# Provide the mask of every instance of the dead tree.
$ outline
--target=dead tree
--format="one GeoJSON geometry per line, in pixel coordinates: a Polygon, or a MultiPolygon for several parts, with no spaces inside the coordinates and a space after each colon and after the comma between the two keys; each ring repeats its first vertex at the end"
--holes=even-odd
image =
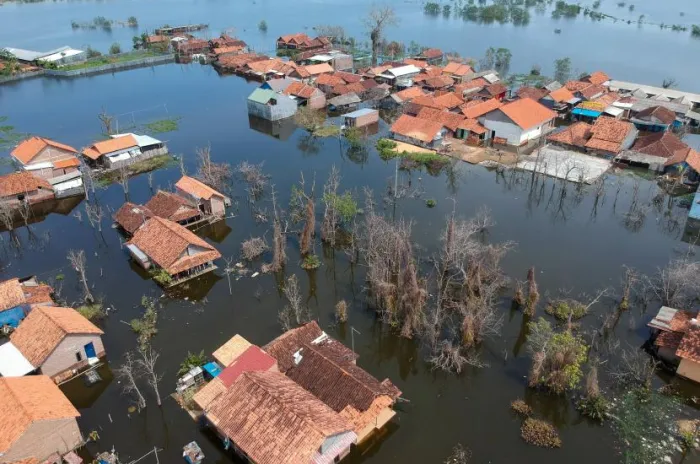
{"type": "Polygon", "coordinates": [[[8,204],[4,202],[0,202],[0,222],[6,230],[11,231],[14,229],[14,211],[12,207],[8,204]]]}
{"type": "Polygon", "coordinates": [[[31,215],[31,207],[28,201],[24,200],[26,201],[21,201],[17,209],[17,212],[21,218],[24,224],[28,229],[29,225],[29,219],[31,215]]]}
{"type": "Polygon", "coordinates": [[[310,195],[306,193],[304,176],[302,172],[299,186],[292,189],[291,210],[292,218],[295,222],[303,220],[304,224],[300,237],[300,252],[303,257],[313,253],[313,237],[315,229],[315,199],[314,195],[315,187],[315,181],[312,183],[310,195]]]}
{"type": "Polygon", "coordinates": [[[230,165],[226,163],[216,163],[211,160],[211,146],[201,147],[196,149],[198,164],[198,169],[195,177],[209,186],[223,193],[227,192],[232,177],[230,165]]]}
{"type": "Polygon", "coordinates": [[[95,302],[94,298],[90,290],[87,279],[86,264],[86,260],[84,250],[69,250],[67,257],[71,265],[76,272],[83,286],[84,294],[84,300],[90,304],[95,302]]]}
{"type": "Polygon", "coordinates": [[[528,292],[525,309],[524,313],[531,317],[535,315],[536,307],[540,297],[537,284],[535,278],[535,269],[533,265],[528,271],[527,277],[528,287],[528,292]]]}
{"type": "Polygon", "coordinates": [[[246,183],[249,197],[251,202],[259,198],[263,193],[267,184],[269,176],[265,175],[262,170],[263,166],[263,163],[256,164],[252,164],[246,161],[242,161],[236,168],[236,170],[246,183]]]}
{"type": "Polygon", "coordinates": [[[262,254],[269,248],[264,238],[258,237],[253,237],[241,243],[241,251],[242,257],[246,260],[251,261],[253,260],[262,254]]]}
{"type": "Polygon", "coordinates": [[[138,370],[136,362],[131,352],[126,352],[124,356],[125,360],[123,364],[116,370],[117,376],[122,380],[122,392],[125,394],[134,394],[137,400],[136,404],[139,411],[146,407],[146,401],[139,388],[136,379],[138,376],[138,370]]]}
{"type": "Polygon", "coordinates": [[[321,227],[321,240],[332,246],[336,244],[336,232],[340,219],[337,207],[338,191],[340,179],[338,169],[333,165],[328,179],[324,185],[323,190],[323,200],[325,207],[323,221],[321,227]]]}
{"type": "Polygon", "coordinates": [[[671,261],[665,268],[659,270],[655,276],[645,278],[646,289],[664,305],[677,308],[689,307],[695,301],[700,297],[700,262],[696,261],[692,261],[688,256],[671,261]]]}
{"type": "Polygon", "coordinates": [[[279,320],[284,330],[287,331],[295,327],[310,321],[310,315],[308,309],[303,304],[296,275],[292,275],[287,280],[283,292],[286,299],[287,303],[279,313],[279,320]]]}
{"type": "Polygon", "coordinates": [[[282,270],[287,261],[286,250],[286,239],[282,229],[280,214],[277,208],[275,191],[273,185],[272,192],[272,199],[274,215],[273,224],[273,258],[271,263],[265,264],[262,268],[262,272],[278,272],[282,270]]]}
{"type": "Polygon", "coordinates": [[[162,375],[157,373],[156,365],[159,355],[150,345],[146,348],[139,350],[140,358],[137,363],[144,376],[146,377],[148,383],[153,390],[156,396],[157,405],[161,407],[161,398],[158,385],[162,379],[162,375]]]}
{"type": "Polygon", "coordinates": [[[121,185],[125,195],[125,197],[128,197],[129,189],[129,171],[127,165],[123,165],[118,168],[116,179],[119,184],[121,185]]]}
{"type": "Polygon", "coordinates": [[[97,227],[98,231],[102,233],[102,220],[104,216],[104,211],[99,204],[95,203],[86,203],[85,210],[87,218],[89,222],[93,228],[97,227]]]}
{"type": "Polygon", "coordinates": [[[113,135],[112,125],[114,117],[107,114],[105,109],[103,108],[101,112],[97,115],[102,125],[104,134],[109,135],[113,135]]]}
{"type": "Polygon", "coordinates": [[[393,8],[387,5],[377,5],[372,8],[363,21],[369,32],[372,48],[372,66],[376,66],[378,56],[381,46],[383,32],[386,27],[398,24],[398,19],[393,8]]]}
{"type": "Polygon", "coordinates": [[[629,307],[630,297],[633,289],[639,280],[639,277],[636,271],[630,267],[624,266],[625,272],[622,284],[623,284],[622,291],[622,296],[621,300],[619,304],[619,309],[624,311],[630,308],[629,307]]]}

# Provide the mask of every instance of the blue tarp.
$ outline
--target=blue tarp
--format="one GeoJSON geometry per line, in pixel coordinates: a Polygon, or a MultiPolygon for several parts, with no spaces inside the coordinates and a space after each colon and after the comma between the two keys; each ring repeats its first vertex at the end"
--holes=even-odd
{"type": "Polygon", "coordinates": [[[603,112],[582,108],[575,108],[572,110],[572,114],[580,115],[590,117],[595,117],[593,118],[599,117],[602,113],[603,112]]]}
{"type": "Polygon", "coordinates": [[[220,373],[222,370],[221,366],[217,364],[219,363],[213,362],[209,362],[203,366],[203,368],[207,373],[207,374],[213,378],[217,377],[220,373]]]}
{"type": "Polygon", "coordinates": [[[17,328],[19,324],[26,316],[29,311],[29,305],[21,305],[16,307],[0,312],[0,327],[8,325],[14,328],[17,328]]]}
{"type": "Polygon", "coordinates": [[[700,192],[697,192],[694,197],[692,205],[689,214],[689,218],[697,220],[700,220],[700,192]]]}

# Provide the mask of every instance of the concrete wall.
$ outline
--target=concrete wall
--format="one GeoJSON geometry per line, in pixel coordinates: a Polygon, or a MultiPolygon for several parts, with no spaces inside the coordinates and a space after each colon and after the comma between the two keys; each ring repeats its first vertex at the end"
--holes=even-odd
{"type": "Polygon", "coordinates": [[[10,463],[30,457],[35,457],[41,461],[47,458],[52,454],[56,452],[63,454],[72,450],[78,446],[82,440],[81,433],[75,418],[58,420],[38,421],[29,426],[25,432],[10,448],[4,455],[0,456],[0,464],[10,463]]]}
{"type": "Polygon", "coordinates": [[[291,117],[297,112],[297,106],[295,102],[286,96],[280,94],[276,105],[268,105],[257,102],[251,100],[247,100],[248,114],[268,120],[275,121],[291,117]]]}
{"type": "Polygon", "coordinates": [[[213,196],[210,200],[205,203],[205,209],[208,209],[208,212],[213,215],[219,217],[223,217],[225,214],[225,204],[223,199],[219,197],[213,196]]]}
{"type": "Polygon", "coordinates": [[[521,129],[521,128],[500,111],[495,111],[479,118],[480,123],[489,131],[486,138],[492,138],[490,131],[495,131],[495,137],[507,139],[507,144],[515,146],[520,146],[549,132],[553,126],[551,121],[539,126],[534,127],[526,130],[521,129]]]}
{"type": "Polygon", "coordinates": [[[431,142],[430,143],[426,143],[420,140],[405,136],[400,134],[392,133],[392,138],[399,141],[418,146],[425,148],[433,149],[439,146],[442,140],[444,133],[443,133],[431,142]]]}
{"type": "Polygon", "coordinates": [[[67,371],[74,369],[81,369],[87,366],[87,356],[85,352],[84,346],[91,342],[94,344],[95,350],[98,356],[104,355],[104,347],[100,335],[67,335],[49,356],[40,367],[41,373],[51,377],[55,377],[67,371]],[[76,353],[80,353],[81,361],[77,360],[76,353]]]}
{"type": "MultiPolygon", "coordinates": [[[[57,148],[51,146],[47,146],[36,156],[31,161],[29,165],[47,162],[55,162],[72,158],[78,156],[70,152],[57,148]]],[[[48,168],[37,170],[31,170],[32,173],[37,176],[45,179],[49,179],[63,175],[69,172],[75,171],[77,167],[71,167],[66,169],[58,169],[48,168]]]]}
{"type": "Polygon", "coordinates": [[[136,60],[124,62],[108,64],[87,68],[68,71],[56,70],[45,70],[45,75],[54,77],[67,78],[79,77],[96,74],[106,73],[143,67],[153,66],[175,62],[175,54],[161,55],[163,56],[148,57],[136,60]]]}
{"type": "Polygon", "coordinates": [[[684,377],[696,382],[700,382],[700,364],[693,361],[689,359],[682,359],[679,365],[677,370],[677,374],[684,377]]]}
{"type": "Polygon", "coordinates": [[[320,109],[325,108],[326,104],[326,97],[320,90],[315,93],[317,94],[313,96],[308,100],[307,105],[308,106],[315,109],[320,109]]]}

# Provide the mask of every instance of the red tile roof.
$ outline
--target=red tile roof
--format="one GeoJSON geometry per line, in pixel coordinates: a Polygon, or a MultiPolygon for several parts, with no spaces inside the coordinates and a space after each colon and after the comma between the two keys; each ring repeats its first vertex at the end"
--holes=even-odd
{"type": "Polygon", "coordinates": [[[201,213],[197,208],[182,197],[173,193],[159,190],[145,205],[145,209],[151,212],[153,216],[157,216],[166,219],[177,222],[183,221],[198,217],[201,213]]]}
{"type": "Polygon", "coordinates": [[[672,111],[665,107],[661,106],[654,106],[645,109],[639,112],[635,115],[635,119],[639,119],[643,120],[650,121],[652,117],[658,119],[661,123],[669,125],[673,124],[676,118],[676,114],[672,111]]]}
{"type": "Polygon", "coordinates": [[[658,335],[654,342],[654,345],[660,347],[665,347],[671,349],[675,351],[679,346],[685,334],[686,333],[681,332],[661,331],[658,335]]]}
{"type": "Polygon", "coordinates": [[[578,81],[569,81],[564,84],[565,88],[572,92],[579,92],[591,86],[592,84],[588,82],[578,81]]]}
{"type": "Polygon", "coordinates": [[[305,70],[309,75],[313,76],[325,73],[332,73],[334,70],[330,64],[326,63],[320,63],[322,64],[309,65],[304,67],[305,70]]]}
{"type": "Polygon", "coordinates": [[[583,97],[587,99],[592,99],[599,95],[606,93],[606,88],[595,84],[591,84],[591,85],[579,91],[583,97]]]}
{"type": "Polygon", "coordinates": [[[487,130],[475,119],[465,119],[459,124],[458,129],[462,129],[469,132],[472,132],[478,135],[484,134],[487,130]]]}
{"type": "Polygon", "coordinates": [[[630,132],[634,130],[634,126],[630,122],[620,121],[610,117],[600,116],[596,121],[591,129],[592,136],[586,144],[586,148],[601,150],[615,154],[621,150],[623,142],[630,132]]]}
{"type": "Polygon", "coordinates": [[[53,189],[49,182],[26,171],[13,173],[0,176],[0,197],[7,197],[16,196],[21,194],[25,194],[39,190],[53,191],[53,189]]]}
{"type": "Polygon", "coordinates": [[[352,430],[352,425],[338,414],[285,375],[275,372],[245,372],[239,378],[226,392],[218,396],[210,405],[206,415],[209,421],[224,434],[254,462],[261,464],[305,464],[314,462],[315,457],[327,438],[352,430]]]}
{"type": "Polygon", "coordinates": [[[688,359],[695,362],[700,362],[700,327],[690,326],[681,341],[675,355],[683,359],[688,359]]]}
{"type": "Polygon", "coordinates": [[[503,113],[522,129],[526,130],[550,121],[556,117],[556,113],[543,105],[529,98],[523,98],[507,104],[498,109],[503,113]]]}
{"type": "Polygon", "coordinates": [[[565,87],[562,87],[552,92],[548,95],[552,100],[558,103],[570,101],[577,97],[573,94],[570,90],[565,87]]]}
{"type": "Polygon", "coordinates": [[[485,79],[480,77],[460,84],[455,85],[455,91],[462,93],[468,90],[477,90],[489,84],[485,79]]]}
{"type": "Polygon", "coordinates": [[[461,107],[463,113],[467,118],[471,119],[475,119],[479,117],[503,106],[503,103],[497,99],[493,98],[494,99],[487,100],[483,102],[479,102],[475,103],[469,102],[461,107]]]}
{"type": "Polygon", "coordinates": [[[433,101],[440,107],[446,109],[451,109],[456,108],[463,104],[464,100],[462,99],[453,92],[448,92],[450,93],[446,93],[434,96],[433,101]]]}
{"type": "Polygon", "coordinates": [[[335,71],[334,75],[343,79],[346,83],[351,84],[349,83],[359,82],[363,80],[363,78],[361,75],[348,72],[344,71],[335,71]]]}
{"type": "Polygon", "coordinates": [[[19,143],[11,153],[12,156],[23,164],[27,164],[44,149],[48,147],[52,147],[69,153],[77,154],[77,150],[70,146],[45,138],[34,136],[19,143]]]}
{"type": "Polygon", "coordinates": [[[517,91],[517,95],[521,98],[530,98],[536,101],[538,101],[544,97],[549,94],[549,90],[532,87],[524,86],[517,91]]]}
{"type": "Polygon", "coordinates": [[[439,49],[435,48],[428,48],[430,49],[426,49],[421,52],[421,57],[423,57],[427,59],[430,59],[439,58],[443,56],[443,52],[439,49]]]}
{"type": "Polygon", "coordinates": [[[424,142],[429,143],[433,141],[444,126],[440,122],[424,120],[424,119],[413,117],[405,114],[400,116],[397,120],[391,127],[390,131],[393,133],[424,142]]]}
{"type": "Polygon", "coordinates": [[[151,217],[154,215],[147,207],[135,204],[130,202],[125,202],[114,215],[115,222],[131,235],[151,217]]]}
{"type": "Polygon", "coordinates": [[[491,96],[496,96],[505,94],[508,90],[506,86],[500,83],[492,83],[494,84],[487,85],[484,89],[483,91],[491,96]]]}
{"type": "Polygon", "coordinates": [[[610,80],[609,76],[605,73],[601,71],[597,71],[592,73],[584,79],[593,84],[600,85],[610,80]]]}
{"type": "Polygon", "coordinates": [[[691,148],[686,144],[676,135],[670,132],[659,132],[648,135],[639,137],[631,149],[634,151],[654,156],[662,157],[668,160],[685,159],[691,148]]]}
{"type": "Polygon", "coordinates": [[[436,89],[441,88],[448,88],[454,85],[454,79],[449,76],[443,75],[441,76],[431,77],[424,80],[426,86],[436,89]]]}
{"type": "Polygon", "coordinates": [[[80,166],[80,161],[75,157],[69,157],[71,158],[61,159],[63,160],[54,161],[53,164],[55,168],[60,169],[71,167],[76,167],[80,166]]]}
{"type": "Polygon", "coordinates": [[[318,89],[302,82],[293,82],[282,92],[286,95],[290,95],[305,99],[313,97],[316,92],[320,92],[318,89]]]}
{"type": "Polygon", "coordinates": [[[456,131],[460,124],[466,119],[464,115],[457,113],[427,107],[423,107],[418,111],[417,117],[425,120],[438,122],[452,131],[456,131]]]}
{"type": "Polygon", "coordinates": [[[583,122],[577,122],[546,137],[549,142],[555,142],[572,146],[583,148],[591,135],[591,130],[592,126],[590,124],[583,122]]]}
{"type": "Polygon", "coordinates": [[[194,178],[187,176],[183,176],[176,182],[175,187],[180,190],[187,193],[196,198],[208,200],[215,196],[223,199],[224,195],[214,189],[194,178]]]}
{"type": "Polygon", "coordinates": [[[157,265],[167,271],[171,276],[192,268],[220,258],[219,252],[206,242],[184,227],[174,222],[160,218],[156,216],[148,220],[145,225],[138,229],[131,240],[126,243],[135,245],[157,265]],[[201,252],[191,255],[185,253],[190,246],[201,248],[201,252]]]}
{"type": "Polygon", "coordinates": [[[50,286],[43,284],[39,284],[35,286],[24,285],[20,283],[18,277],[0,282],[0,312],[24,304],[46,304],[50,305],[54,303],[51,297],[53,290],[50,286]]]}
{"type": "Polygon", "coordinates": [[[474,72],[470,66],[466,64],[455,62],[449,62],[442,70],[443,73],[461,77],[470,74],[474,72]]]}
{"type": "Polygon", "coordinates": [[[394,95],[398,96],[403,102],[408,101],[420,96],[424,96],[425,92],[419,87],[410,87],[395,93],[394,95]]]}
{"type": "Polygon", "coordinates": [[[247,349],[219,374],[218,378],[221,380],[226,388],[230,387],[244,372],[259,371],[267,371],[273,368],[278,363],[275,359],[255,345],[251,345],[247,349]]]}
{"type": "Polygon", "coordinates": [[[316,81],[316,85],[324,85],[332,87],[338,85],[345,85],[346,81],[339,76],[332,74],[322,74],[317,77],[316,81]]]}

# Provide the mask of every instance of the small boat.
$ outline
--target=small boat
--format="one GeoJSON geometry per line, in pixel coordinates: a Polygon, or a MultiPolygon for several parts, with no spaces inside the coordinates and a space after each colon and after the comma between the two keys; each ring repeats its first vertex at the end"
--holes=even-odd
{"type": "Polygon", "coordinates": [[[188,464],[200,464],[204,459],[204,454],[199,446],[196,441],[192,441],[183,448],[183,457],[188,464]]]}

